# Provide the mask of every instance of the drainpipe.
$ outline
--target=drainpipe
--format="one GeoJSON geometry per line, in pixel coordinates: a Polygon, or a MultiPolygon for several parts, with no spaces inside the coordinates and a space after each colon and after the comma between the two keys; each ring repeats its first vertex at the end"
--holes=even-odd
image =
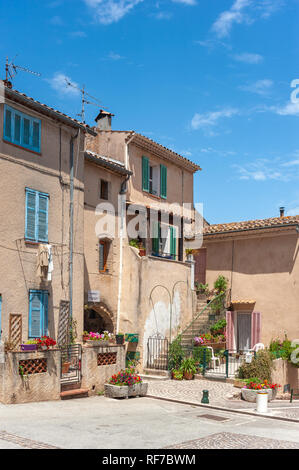
{"type": "MultiPolygon", "coordinates": [[[[123,263],[123,242],[124,226],[126,218],[126,211],[124,208],[126,200],[125,195],[127,192],[127,182],[131,175],[128,175],[124,181],[122,182],[119,194],[120,196],[120,218],[119,241],[119,251],[120,255],[119,268],[118,296],[117,306],[116,329],[116,333],[120,332],[119,331],[120,318],[121,304],[122,283],[123,263]]],[[[132,134],[130,139],[125,143],[125,167],[127,170],[129,165],[128,159],[129,161],[128,147],[130,143],[136,134],[132,134]]]]}
{"type": "Polygon", "coordinates": [[[71,322],[73,313],[73,236],[74,214],[74,155],[74,140],[77,138],[80,131],[79,130],[75,136],[71,136],[70,145],[70,219],[69,242],[69,304],[70,302],[69,309],[69,318],[71,322]]]}

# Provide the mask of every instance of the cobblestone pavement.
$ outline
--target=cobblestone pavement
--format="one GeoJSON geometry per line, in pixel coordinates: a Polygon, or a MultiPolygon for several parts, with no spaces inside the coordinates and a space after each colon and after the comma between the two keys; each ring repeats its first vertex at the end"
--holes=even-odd
{"type": "Polygon", "coordinates": [[[213,434],[206,437],[167,447],[169,449],[244,449],[299,449],[299,443],[258,437],[243,434],[225,433],[216,433],[218,434],[213,434]]]}
{"type": "Polygon", "coordinates": [[[207,389],[209,392],[210,405],[215,405],[224,406],[227,402],[228,396],[230,396],[234,393],[236,393],[236,388],[231,384],[219,381],[199,380],[193,380],[189,381],[185,380],[181,381],[169,380],[164,381],[149,381],[148,395],[185,401],[196,403],[200,403],[202,398],[202,391],[207,389]]]}
{"type": "Polygon", "coordinates": [[[31,449],[58,449],[58,447],[53,446],[43,443],[22,437],[14,435],[14,434],[7,433],[6,431],[0,431],[0,440],[8,441],[9,442],[17,445],[18,446],[31,449]]]}
{"type": "MultiPolygon", "coordinates": [[[[238,398],[231,398],[241,390],[229,383],[212,380],[203,380],[181,381],[167,380],[165,381],[149,381],[148,395],[197,404],[201,403],[202,395],[203,390],[209,390],[209,404],[233,410],[255,411],[257,404],[244,401],[238,398]]],[[[295,419],[299,421],[299,402],[290,403],[284,400],[275,400],[269,404],[269,414],[273,416],[295,419]]]]}

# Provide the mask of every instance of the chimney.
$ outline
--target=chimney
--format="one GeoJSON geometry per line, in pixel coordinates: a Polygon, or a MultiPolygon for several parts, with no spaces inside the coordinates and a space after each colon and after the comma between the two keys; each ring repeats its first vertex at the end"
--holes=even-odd
{"type": "Polygon", "coordinates": [[[99,130],[103,130],[108,131],[106,130],[111,130],[111,125],[112,117],[115,115],[104,110],[100,110],[100,112],[96,118],[95,117],[96,124],[97,122],[97,127],[99,130]]]}
{"type": "Polygon", "coordinates": [[[280,207],[279,211],[280,209],[280,217],[284,217],[285,213],[285,207],[280,207]]]}

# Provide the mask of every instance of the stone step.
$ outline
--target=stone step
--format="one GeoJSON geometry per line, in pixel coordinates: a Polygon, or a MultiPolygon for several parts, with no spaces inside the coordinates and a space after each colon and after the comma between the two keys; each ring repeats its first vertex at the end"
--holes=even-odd
{"type": "Polygon", "coordinates": [[[81,398],[88,397],[88,395],[89,389],[79,388],[80,389],[67,390],[60,393],[60,396],[62,400],[68,399],[81,398]]]}
{"type": "Polygon", "coordinates": [[[165,378],[169,378],[170,376],[170,372],[167,370],[159,369],[155,369],[145,368],[143,369],[144,375],[145,377],[150,376],[157,376],[165,378]]]}
{"type": "Polygon", "coordinates": [[[62,383],[61,386],[61,392],[65,392],[66,391],[80,389],[81,387],[81,382],[75,382],[73,383],[62,383]]]}

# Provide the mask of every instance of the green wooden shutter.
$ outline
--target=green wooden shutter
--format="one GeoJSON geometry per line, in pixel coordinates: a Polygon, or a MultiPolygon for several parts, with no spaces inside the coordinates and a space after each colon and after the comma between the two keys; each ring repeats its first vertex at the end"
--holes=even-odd
{"type": "Polygon", "coordinates": [[[166,166],[161,164],[160,167],[160,197],[166,199],[167,197],[167,168],[166,166]]]}
{"type": "Polygon", "coordinates": [[[159,252],[159,240],[161,232],[161,227],[159,222],[154,222],[153,226],[152,243],[152,248],[153,254],[158,254],[159,252]]]}
{"type": "Polygon", "coordinates": [[[143,156],[142,159],[142,190],[148,192],[149,192],[149,160],[147,157],[143,156]]]}
{"type": "Polygon", "coordinates": [[[175,260],[176,258],[176,227],[172,226],[170,226],[170,252],[171,256],[173,256],[175,260]]]}

